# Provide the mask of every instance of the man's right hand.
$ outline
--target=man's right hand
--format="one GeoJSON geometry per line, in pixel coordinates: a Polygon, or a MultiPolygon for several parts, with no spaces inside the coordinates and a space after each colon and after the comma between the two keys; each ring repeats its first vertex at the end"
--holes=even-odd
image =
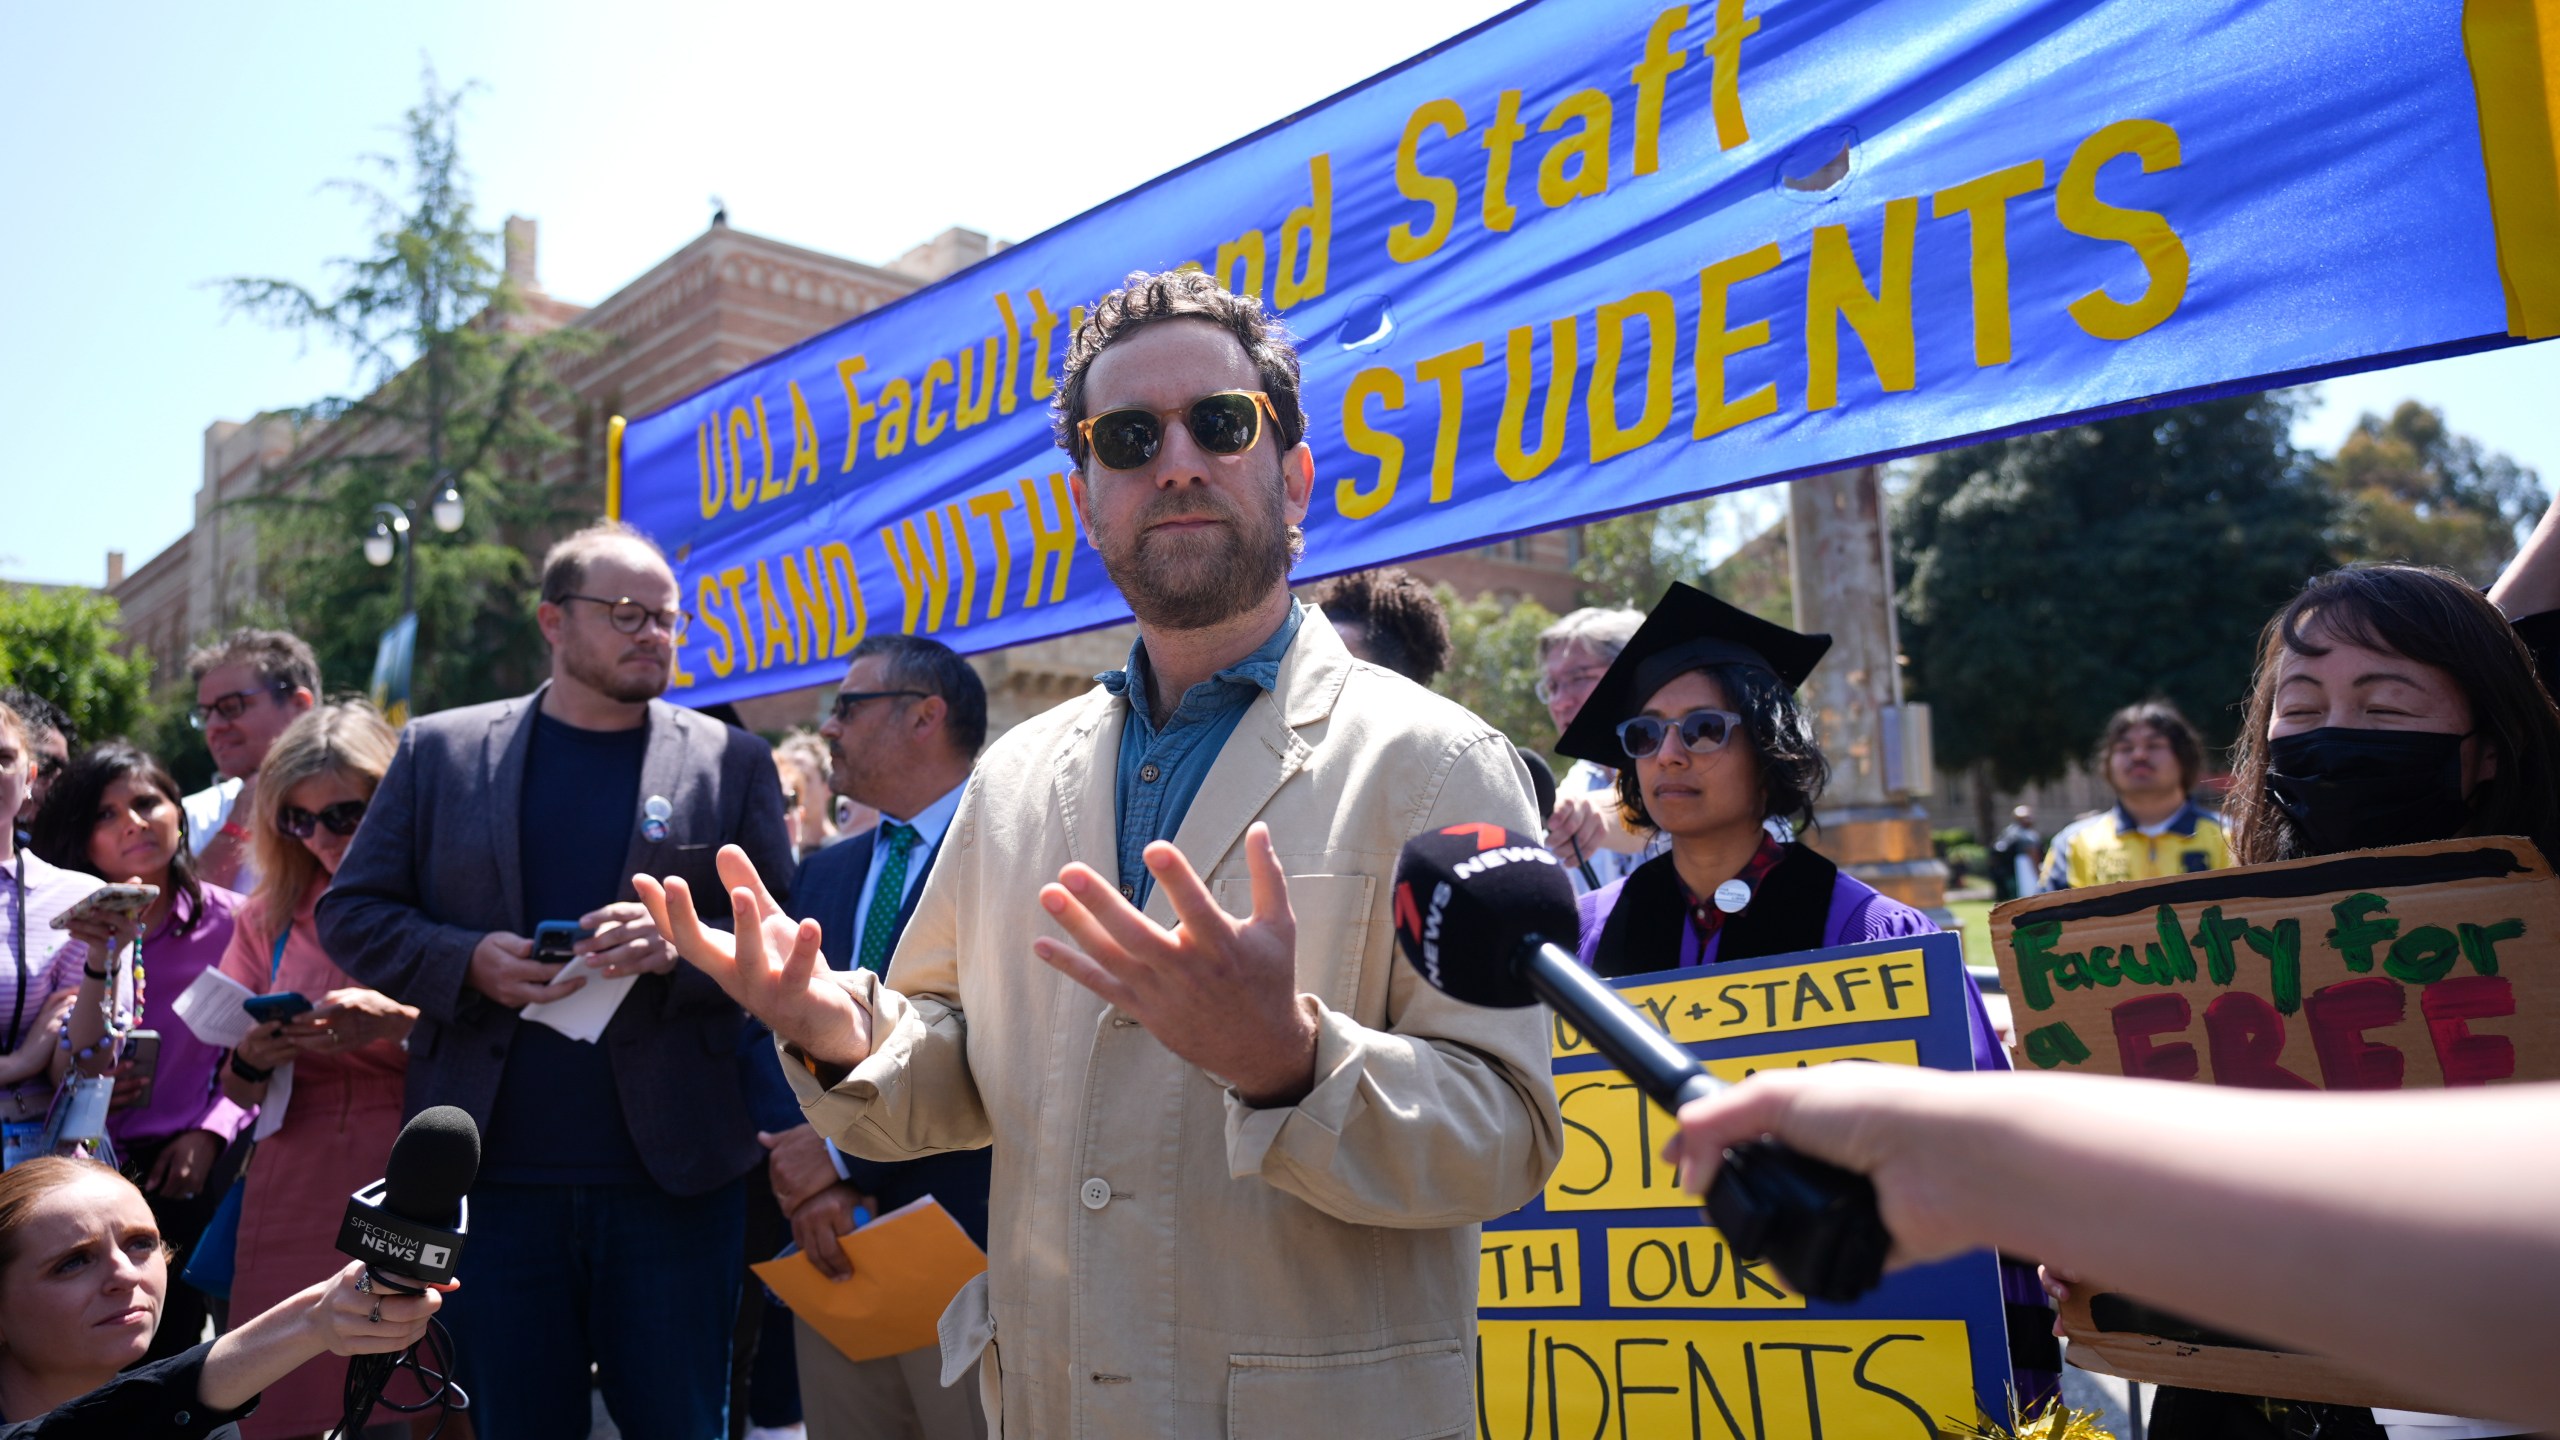
{"type": "Polygon", "coordinates": [[[532,1003],[562,999],[584,986],[583,976],[554,983],[562,965],[533,961],[533,941],[509,932],[491,932],[482,937],[471,954],[466,979],[470,986],[501,1006],[515,1010],[532,1003]]]}
{"type": "Polygon", "coordinates": [[[734,936],[702,924],[685,879],[634,875],[634,888],[658,926],[684,959],[706,974],[740,1006],[815,1062],[852,1067],[871,1053],[871,1016],[821,962],[822,929],[815,920],[794,921],[782,912],[743,849],[730,844],[719,851],[717,865],[730,890],[734,936]]]}
{"type": "Polygon", "coordinates": [[[850,1182],[836,1182],[808,1199],[790,1214],[794,1240],[802,1251],[827,1278],[840,1282],[852,1279],[853,1269],[837,1240],[855,1229],[853,1211],[867,1201],[850,1182]]]}

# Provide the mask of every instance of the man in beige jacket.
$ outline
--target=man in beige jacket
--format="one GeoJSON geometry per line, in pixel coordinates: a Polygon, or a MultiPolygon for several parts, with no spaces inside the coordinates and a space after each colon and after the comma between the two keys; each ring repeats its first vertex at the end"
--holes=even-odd
{"type": "Polygon", "coordinates": [[[995,1143],[989,1271],[942,1318],[946,1378],[980,1355],[990,1428],[1017,1436],[1430,1436],[1472,1434],[1477,1225],[1534,1197],[1562,1143],[1540,1011],[1475,1010],[1438,995],[1395,959],[1390,878],[1402,842],[1428,828],[1479,820],[1533,830],[1528,778],[1508,741],[1471,713],[1349,655],[1319,613],[1296,604],[1286,586],[1313,483],[1293,350],[1255,305],[1193,272],[1139,277],[1096,304],[1069,355],[1056,409],[1084,531],[1139,621],[1129,665],[1091,693],[1014,728],[984,755],[885,980],[823,968],[819,926],[780,915],[741,854],[722,856],[724,878],[743,897],[736,941],[694,923],[683,881],[639,884],[686,954],[775,1030],[811,1121],[850,1152],[887,1160],[995,1143]]]}

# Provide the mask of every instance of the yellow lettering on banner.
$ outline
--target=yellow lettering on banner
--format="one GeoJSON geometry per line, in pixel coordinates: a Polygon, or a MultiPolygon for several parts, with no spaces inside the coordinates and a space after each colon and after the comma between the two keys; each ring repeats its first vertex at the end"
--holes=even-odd
{"type": "Polygon", "coordinates": [[[1373,428],[1367,417],[1367,400],[1376,397],[1389,410],[1401,410],[1405,404],[1405,386],[1401,374],[1392,368],[1374,367],[1357,372],[1344,392],[1342,419],[1343,443],[1353,452],[1376,459],[1380,464],[1375,482],[1364,490],[1348,477],[1337,480],[1335,491],[1337,510],[1347,519],[1365,519],[1379,512],[1395,495],[1405,451],[1404,443],[1398,436],[1373,428]]]}
{"type": "Polygon", "coordinates": [[[1275,305],[1282,309],[1324,295],[1327,283],[1333,204],[1329,154],[1319,154],[1310,158],[1311,205],[1290,211],[1282,225],[1280,261],[1273,280],[1275,305]]]}
{"type": "Polygon", "coordinates": [[[1042,580],[1053,559],[1056,565],[1048,599],[1053,604],[1064,598],[1078,534],[1065,471],[1053,471],[1049,476],[1056,518],[1054,525],[1046,516],[1033,479],[1026,477],[1020,483],[1033,543],[1023,600],[1025,609],[1040,605],[1042,580]]]}
{"type": "Polygon", "coordinates": [[[1671,295],[1660,291],[1643,291],[1599,307],[1595,318],[1596,352],[1586,402],[1590,433],[1590,462],[1597,464],[1650,443],[1661,435],[1673,415],[1672,377],[1677,345],[1677,315],[1671,295]],[[1646,334],[1646,362],[1643,407],[1634,425],[1620,426],[1617,413],[1617,381],[1629,320],[1642,320],[1646,334]]]}
{"type": "Polygon", "coordinates": [[[909,381],[901,377],[891,380],[882,389],[882,402],[886,409],[875,437],[874,452],[877,458],[886,459],[903,453],[908,441],[912,408],[912,388],[909,381]]]}
{"type": "MultiPolygon", "coordinates": [[[[754,419],[744,407],[731,407],[726,426],[729,461],[729,503],[732,511],[742,511],[754,503],[756,496],[744,473],[741,433],[754,434],[754,419]]],[[[767,474],[769,479],[770,467],[768,463],[767,474]]]]}
{"type": "Polygon", "coordinates": [[[762,454],[762,470],[756,499],[760,502],[778,498],[788,491],[787,476],[777,477],[775,473],[773,448],[766,409],[759,395],[751,397],[755,430],[762,454]]]}
{"type": "Polygon", "coordinates": [[[806,546],[798,557],[787,553],[781,557],[785,587],[793,612],[794,660],[801,663],[831,655],[833,618],[825,597],[825,580],[816,546],[806,546]]]}
{"type": "Polygon", "coordinates": [[[833,613],[834,639],[831,655],[837,659],[848,655],[867,636],[867,611],[853,554],[849,546],[840,540],[830,540],[820,548],[830,607],[833,613]]]}
{"type": "Polygon", "coordinates": [[[1471,343],[1416,363],[1415,372],[1418,379],[1437,386],[1439,409],[1431,474],[1431,500],[1434,504],[1448,501],[1452,492],[1465,405],[1463,377],[1466,371],[1484,363],[1486,356],[1482,342],[1471,343]]]}
{"type": "MultiPolygon", "coordinates": [[[[1648,1100],[1617,1070],[1591,1070],[1553,1076],[1566,1135],[1563,1152],[1545,1187],[1548,1210],[1697,1208],[1699,1198],[1678,1188],[1675,1168],[1660,1161],[1660,1150],[1675,1127],[1670,1114],[1648,1100]]],[[[1737,1082],[1760,1070],[1802,1068],[1847,1059],[1916,1065],[1920,1056],[1915,1041],[1889,1041],[1704,1061],[1705,1068],[1720,1079],[1737,1082]]],[[[1571,1051],[1559,1044],[1558,1053],[1589,1053],[1575,1034],[1571,1051]]]]}
{"type": "Polygon", "coordinates": [[[920,536],[916,518],[900,520],[894,530],[883,526],[879,536],[900,581],[905,602],[903,633],[917,634],[919,617],[926,618],[925,633],[939,631],[949,598],[949,568],[939,512],[926,512],[924,531],[920,536]]]}
{"type": "Polygon", "coordinates": [[[713,575],[706,573],[697,577],[696,609],[704,623],[718,636],[718,649],[706,653],[706,661],[715,677],[727,677],[735,667],[735,638],[721,611],[721,594],[718,582],[713,575]]]}
{"type": "Polygon", "coordinates": [[[1758,17],[1744,18],[1744,0],[1717,0],[1715,32],[1706,41],[1702,51],[1713,63],[1711,103],[1720,149],[1729,150],[1747,141],[1749,136],[1740,101],[1738,81],[1741,43],[1761,28],[1758,17]]]}
{"type": "Polygon", "coordinates": [[[1527,481],[1544,472],[1562,453],[1571,399],[1579,369],[1579,317],[1569,315],[1552,322],[1548,380],[1538,443],[1534,450],[1524,450],[1521,439],[1534,382],[1534,326],[1520,326],[1509,331],[1506,340],[1506,386],[1503,410],[1495,444],[1498,468],[1513,482],[1527,481]]]}
{"type": "Polygon", "coordinates": [[[862,400],[854,377],[867,371],[867,359],[862,356],[851,356],[837,362],[837,372],[844,391],[848,413],[848,431],[840,473],[849,473],[854,467],[860,449],[863,426],[878,414],[878,409],[862,400]]]}
{"type": "Polygon", "coordinates": [[[1480,1320],[1478,1327],[1478,1434],[1566,1440],[1607,1436],[1854,1437],[1858,1440],[1928,1440],[1976,1414],[1968,1331],[1964,1321],[1892,1319],[1822,1320],[1758,1318],[1731,1322],[1664,1317],[1631,1320],[1480,1320]]]}
{"type": "Polygon", "coordinates": [[[1765,383],[1736,402],[1727,400],[1727,361],[1740,353],[1769,343],[1771,327],[1766,319],[1755,320],[1738,328],[1728,328],[1731,286],[1774,270],[1782,258],[1774,241],[1701,270],[1701,309],[1695,355],[1695,384],[1698,409],[1691,438],[1703,441],[1747,422],[1777,413],[1778,397],[1774,381],[1765,383]]]}
{"type": "MultiPolygon", "coordinates": [[[[1798,1031],[1871,1020],[1924,1018],[1930,1011],[1919,950],[1733,973],[1722,971],[1701,972],[1700,977],[1618,991],[1672,1039],[1683,1044],[1798,1031]]],[[[1595,1054],[1581,1037],[1558,1020],[1554,1053],[1559,1058],[1595,1054]]]]}
{"type": "Polygon", "coordinates": [[[778,646],[786,663],[798,663],[802,657],[795,651],[789,618],[778,601],[767,560],[758,559],[755,570],[761,617],[761,652],[758,660],[763,668],[771,668],[775,651],[778,646]]]}
{"type": "Polygon", "coordinates": [[[1033,310],[1034,334],[1036,338],[1033,376],[1030,383],[1030,395],[1034,402],[1048,398],[1056,387],[1052,362],[1052,345],[1058,318],[1050,308],[1041,290],[1035,286],[1025,292],[1033,310]]]}
{"type": "Polygon", "coordinates": [[[2111,340],[2131,339],[2162,323],[2179,308],[2189,280],[2190,262],[2186,248],[2162,214],[2109,206],[2095,195],[2098,172],[2109,160],[2126,155],[2138,156],[2144,174],[2181,165],[2180,139],[2170,125],[2147,119],[2115,121],[2077,147],[2056,190],[2056,216],[2065,229],[2088,238],[2121,242],[2134,250],[2149,278],[2144,293],[2131,302],[2118,302],[2101,286],[2069,304],[2069,314],[2093,337],[2111,340]]]}
{"type": "Polygon", "coordinates": [[[1604,91],[1586,88],[1564,97],[1542,121],[1540,133],[1551,133],[1574,121],[1580,121],[1579,129],[1554,141],[1541,161],[1538,190],[1542,202],[1548,209],[1559,208],[1575,200],[1605,194],[1609,183],[1609,145],[1614,106],[1604,91]]]}
{"type": "Polygon", "coordinates": [[[783,488],[787,494],[804,482],[814,485],[818,482],[821,465],[818,438],[813,419],[804,395],[796,381],[786,381],[792,412],[793,453],[790,471],[783,488]]]}
{"type": "Polygon", "coordinates": [[[964,347],[959,354],[959,398],[955,412],[957,429],[965,431],[989,419],[992,411],[997,379],[997,364],[1000,338],[991,336],[983,341],[980,355],[964,347]],[[973,389],[973,373],[982,377],[973,389]]]}
{"type": "Polygon", "coordinates": [[[949,417],[935,410],[937,386],[952,386],[955,381],[954,367],[947,358],[935,357],[925,369],[918,397],[913,441],[920,447],[933,443],[948,425],[949,417]]]}
{"type": "Polygon", "coordinates": [[[1422,103],[1410,115],[1396,155],[1396,186],[1402,197],[1431,206],[1431,219],[1428,227],[1418,232],[1407,222],[1400,222],[1389,231],[1387,247],[1392,260],[1407,264],[1433,254],[1444,244],[1453,227],[1460,192],[1455,180],[1422,172],[1418,162],[1418,148],[1423,136],[1434,129],[1453,136],[1467,128],[1465,110],[1453,99],[1441,98],[1422,103]]]}
{"type": "Polygon", "coordinates": [[[996,559],[993,581],[988,591],[986,618],[992,621],[1002,616],[1009,578],[1011,557],[1009,541],[1001,515],[1015,505],[1011,493],[1006,491],[991,491],[972,497],[967,504],[969,512],[985,521],[991,536],[996,559]]]}
{"type": "Polygon", "coordinates": [[[719,577],[729,610],[736,617],[739,654],[743,657],[746,671],[753,674],[759,667],[757,648],[742,594],[749,573],[743,566],[730,566],[720,572],[719,577]]]}
{"type": "Polygon", "coordinates": [[[1686,52],[1670,47],[1671,36],[1687,22],[1687,5],[1676,5],[1660,12],[1649,29],[1643,55],[1631,72],[1637,95],[1632,174],[1639,176],[1654,173],[1658,166],[1658,144],[1665,84],[1669,75],[1687,65],[1686,52]]]}
{"type": "Polygon", "coordinates": [[[726,500],[727,479],[721,456],[720,442],[713,433],[714,424],[697,425],[697,457],[699,477],[701,518],[708,520],[716,517],[726,500]]]}
{"type": "MultiPolygon", "coordinates": [[[[1713,1227],[1690,1225],[1660,1228],[1612,1228],[1608,1232],[1609,1305],[1619,1308],[1680,1308],[1803,1309],[1805,1298],[1788,1290],[1766,1260],[1746,1260],[1733,1253],[1722,1234],[1713,1227]]],[[[1489,1241],[1498,1232],[1485,1232],[1489,1241]]]]}
{"type": "Polygon", "coordinates": [[[1482,144],[1488,155],[1481,204],[1482,223],[1488,231],[1507,232],[1513,227],[1517,211],[1507,197],[1514,148],[1528,133],[1519,118],[1521,91],[1514,89],[1501,92],[1494,121],[1486,129],[1482,144]]]}
{"type": "Polygon", "coordinates": [[[2012,358],[2010,288],[2006,217],[2006,202],[2041,189],[2045,182],[2044,162],[2036,160],[2012,166],[1936,192],[1932,199],[1932,218],[1943,218],[1960,213],[1968,216],[1976,364],[1980,368],[2007,362],[2012,358]]]}
{"type": "Polygon", "coordinates": [[[955,552],[958,558],[962,577],[958,590],[959,603],[953,623],[959,627],[966,627],[970,621],[977,580],[977,568],[974,547],[964,522],[961,505],[951,501],[944,508],[955,552]]]}
{"type": "Polygon", "coordinates": [[[1211,276],[1231,292],[1259,297],[1264,293],[1264,274],[1267,252],[1264,233],[1258,228],[1245,231],[1235,239],[1218,246],[1211,276]],[[1229,280],[1230,272],[1241,272],[1241,282],[1229,280]]]}
{"type": "Polygon", "coordinates": [[[1883,392],[1912,390],[1916,371],[1912,310],[1912,266],[1918,202],[1912,197],[1889,200],[1886,204],[1878,285],[1872,294],[1865,285],[1845,225],[1820,226],[1814,230],[1806,312],[1807,410],[1823,410],[1838,404],[1839,322],[1845,320],[1859,337],[1883,392]]]}
{"type": "Polygon", "coordinates": [[[1004,329],[1002,371],[997,391],[996,408],[1000,415],[1009,416],[1017,409],[1016,390],[1020,344],[1020,328],[1009,294],[999,292],[995,298],[1004,329]]]}
{"type": "Polygon", "coordinates": [[[1577,1306],[1581,1305],[1580,1232],[1573,1229],[1540,1230],[1484,1230],[1480,1236],[1479,1308],[1517,1308],[1539,1306],[1577,1306]]]}

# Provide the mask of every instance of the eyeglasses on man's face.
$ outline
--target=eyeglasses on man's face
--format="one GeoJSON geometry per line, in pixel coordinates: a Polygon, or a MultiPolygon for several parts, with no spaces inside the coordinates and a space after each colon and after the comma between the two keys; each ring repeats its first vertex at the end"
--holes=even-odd
{"type": "Polygon", "coordinates": [[[1160,452],[1169,418],[1181,416],[1196,445],[1207,454],[1225,456],[1245,453],[1258,442],[1263,415],[1268,414],[1276,427],[1280,420],[1267,392],[1236,390],[1211,393],[1175,410],[1159,412],[1142,407],[1121,407],[1081,421],[1079,431],[1095,458],[1110,470],[1125,471],[1144,466],[1160,452]]]}
{"type": "Polygon", "coordinates": [[[627,597],[610,598],[580,594],[568,594],[559,597],[559,602],[582,601],[605,607],[608,619],[615,630],[627,635],[639,635],[653,622],[675,641],[682,641],[693,617],[678,608],[655,609],[627,597]]]}
{"type": "Polygon", "coordinates": [[[317,827],[325,826],[331,834],[343,838],[353,836],[369,804],[360,799],[336,803],[314,812],[290,805],[280,806],[277,815],[277,827],[287,835],[298,840],[306,840],[312,837],[317,827]]]}
{"type": "Polygon", "coordinates": [[[194,706],[189,709],[189,720],[192,727],[201,731],[215,718],[227,723],[238,721],[246,712],[252,701],[264,696],[282,697],[294,688],[287,682],[279,681],[267,686],[232,692],[194,706]]]}
{"type": "Polygon", "coordinates": [[[871,691],[840,691],[832,698],[832,717],[840,724],[847,723],[856,709],[864,702],[881,698],[903,697],[924,698],[928,692],[911,689],[894,689],[871,691]]]}
{"type": "Polygon", "coordinates": [[[1573,671],[1561,676],[1541,676],[1535,685],[1535,697],[1542,703],[1551,704],[1563,696],[1575,694],[1587,694],[1607,673],[1609,665],[1604,664],[1573,671]]]}

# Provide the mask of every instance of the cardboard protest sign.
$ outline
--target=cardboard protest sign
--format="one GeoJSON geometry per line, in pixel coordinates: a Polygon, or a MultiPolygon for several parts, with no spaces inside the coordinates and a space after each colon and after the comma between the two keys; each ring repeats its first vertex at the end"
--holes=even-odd
{"type": "MultiPolygon", "coordinates": [[[[2531,841],[2503,838],[2463,839],[2060,892],[2006,903],[1992,912],[1993,943],[2016,1022],[2020,1067],[2273,1089],[2402,1089],[2560,1079],[2560,972],[2544,959],[2560,929],[2560,882],[2531,841]]],[[[2213,1334],[2105,1293],[2079,1296],[2062,1310],[2074,1362],[2144,1381],[2346,1404],[2426,1408],[2320,1359],[2213,1334]]]]}
{"type": "MultiPolygon", "coordinates": [[[[1542,1199],[1483,1229],[1477,1377],[1480,1435],[1553,1437],[1643,1433],[1778,1437],[1932,1435],[2004,1407],[2010,1376],[2005,1315],[1994,1256],[1982,1252],[1896,1273],[1856,1304],[1832,1305],[1793,1293],[1764,1263],[1738,1259],[1659,1155],[1673,1124],[1564,1021],[1553,1021],[1554,1079],[1568,1139],[1542,1199]]],[[[1734,1080],[1761,1069],[1860,1059],[1966,1071],[1973,1067],[1960,940],[1935,935],[1611,980],[1620,994],[1715,1073],[1734,1080]]]]}

